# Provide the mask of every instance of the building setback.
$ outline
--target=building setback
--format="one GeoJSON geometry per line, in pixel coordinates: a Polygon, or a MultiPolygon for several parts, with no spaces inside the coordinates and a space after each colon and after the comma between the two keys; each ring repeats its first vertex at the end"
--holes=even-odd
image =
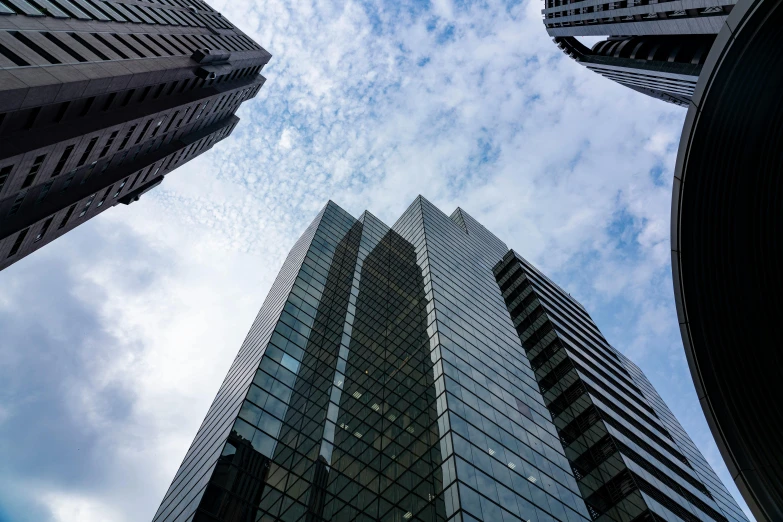
{"type": "Polygon", "coordinates": [[[682,106],[687,106],[694,92],[695,86],[712,44],[737,0],[626,0],[620,1],[586,0],[571,1],[557,0],[545,0],[545,7],[542,11],[547,32],[567,55],[592,70],[639,92],[682,106]],[[578,36],[608,36],[588,49],[578,40],[578,36]]]}
{"type": "Polygon", "coordinates": [[[160,183],[169,172],[202,153],[231,133],[239,120],[234,114],[241,103],[255,96],[266,79],[258,73],[272,56],[201,0],[160,0],[154,3],[140,0],[0,0],[0,270],[117,203],[129,204],[160,183]]]}
{"type": "Polygon", "coordinates": [[[419,196],[391,229],[367,211],[356,219],[330,201],[292,249],[157,512],[153,521],[423,521],[636,521],[746,521],[744,515],[640,370],[606,342],[584,308],[460,208],[449,217],[419,196]]]}

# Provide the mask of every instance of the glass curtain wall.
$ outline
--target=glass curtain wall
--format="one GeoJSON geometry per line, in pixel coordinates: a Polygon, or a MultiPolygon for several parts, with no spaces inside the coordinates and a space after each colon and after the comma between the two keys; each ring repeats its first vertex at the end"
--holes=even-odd
{"type": "Polygon", "coordinates": [[[357,220],[330,201],[289,256],[157,514],[155,521],[252,522],[293,521],[474,522],[698,521],[743,522],[745,518],[638,368],[609,346],[584,309],[460,208],[449,216],[419,196],[391,228],[366,211],[357,220]]]}

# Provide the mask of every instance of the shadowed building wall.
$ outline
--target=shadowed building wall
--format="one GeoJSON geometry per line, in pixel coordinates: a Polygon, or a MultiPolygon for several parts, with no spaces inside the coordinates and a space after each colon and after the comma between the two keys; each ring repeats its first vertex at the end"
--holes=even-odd
{"type": "Polygon", "coordinates": [[[0,0],[0,270],[11,264],[117,203],[129,204],[162,182],[166,174],[207,150],[231,133],[239,121],[234,114],[241,103],[255,96],[265,81],[259,72],[272,56],[201,0],[172,0],[165,2],[90,0],[0,0]]]}
{"type": "Polygon", "coordinates": [[[494,270],[521,341],[530,360],[545,400],[591,516],[596,520],[641,521],[669,520],[734,522],[747,520],[717,476],[637,366],[609,345],[582,306],[515,252],[511,250],[494,270]]]}

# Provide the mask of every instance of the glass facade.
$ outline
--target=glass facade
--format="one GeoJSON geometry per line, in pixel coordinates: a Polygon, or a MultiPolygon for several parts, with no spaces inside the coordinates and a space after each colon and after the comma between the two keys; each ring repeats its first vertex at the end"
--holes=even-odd
{"type": "Polygon", "coordinates": [[[578,522],[590,520],[744,520],[741,512],[639,370],[607,344],[584,310],[460,208],[449,217],[420,196],[391,228],[366,211],[357,220],[330,201],[291,252],[156,515],[154,521],[427,521],[578,522]]]}

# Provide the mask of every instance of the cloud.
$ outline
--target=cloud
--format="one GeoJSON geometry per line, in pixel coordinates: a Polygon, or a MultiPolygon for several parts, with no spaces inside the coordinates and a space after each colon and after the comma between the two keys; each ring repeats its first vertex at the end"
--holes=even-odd
{"type": "Polygon", "coordinates": [[[53,517],[57,520],[77,520],[81,522],[104,522],[108,520],[115,520],[122,515],[112,508],[104,505],[100,502],[93,499],[69,495],[51,494],[44,497],[43,501],[50,507],[53,517]]]}
{"type": "MultiPolygon", "coordinates": [[[[0,393],[0,460],[0,515],[16,521],[104,520],[121,522],[151,519],[291,245],[329,198],[357,216],[366,208],[391,224],[420,192],[447,212],[460,205],[584,303],[611,342],[639,363],[713,464],[720,464],[694,394],[679,337],[671,287],[668,237],[672,171],[684,111],[621,87],[567,59],[547,36],[540,18],[540,2],[299,1],[218,0],[210,3],[273,54],[260,95],[240,108],[241,123],[230,138],[179,169],[137,203],[112,209],[0,274],[0,379],[6,383],[0,393]]],[[[730,475],[721,467],[721,478],[728,484],[730,475]]]]}

